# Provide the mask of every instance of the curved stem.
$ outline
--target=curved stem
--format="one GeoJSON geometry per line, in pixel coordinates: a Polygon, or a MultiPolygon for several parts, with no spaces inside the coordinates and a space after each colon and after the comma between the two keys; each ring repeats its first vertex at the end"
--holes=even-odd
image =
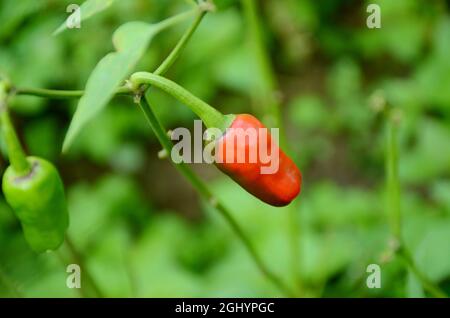
{"type": "Polygon", "coordinates": [[[6,100],[7,98],[7,93],[3,83],[0,83],[0,120],[2,132],[5,139],[8,151],[8,155],[13,169],[19,175],[24,175],[28,174],[31,170],[31,166],[27,159],[24,151],[17,136],[15,129],[10,119],[6,100]]]}
{"type": "Polygon", "coordinates": [[[187,106],[202,119],[206,127],[210,128],[212,127],[221,129],[223,131],[230,126],[234,119],[234,115],[224,115],[217,110],[200,99],[176,83],[166,78],[147,72],[137,72],[130,77],[130,81],[133,87],[137,90],[142,84],[155,86],[169,94],[187,106]]]}
{"type": "MultiPolygon", "coordinates": [[[[264,262],[245,233],[231,214],[215,197],[210,191],[206,184],[184,163],[174,164],[177,170],[186,177],[203,198],[217,210],[221,214],[244,245],[247,250],[260,271],[279,289],[288,296],[293,296],[294,294],[281,280],[277,275],[269,270],[264,262]]],[[[171,141],[168,137],[163,126],[156,117],[152,109],[147,100],[147,96],[139,102],[141,108],[155,134],[167,153],[170,154],[172,150],[173,145],[171,141]]]]}

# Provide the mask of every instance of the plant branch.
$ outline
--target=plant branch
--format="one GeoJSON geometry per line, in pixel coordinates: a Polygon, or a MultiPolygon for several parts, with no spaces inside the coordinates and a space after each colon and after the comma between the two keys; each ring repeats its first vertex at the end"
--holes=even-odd
{"type": "MultiPolygon", "coordinates": [[[[267,267],[253,246],[250,240],[228,210],[215,198],[206,185],[185,163],[178,164],[174,164],[177,170],[188,179],[193,186],[207,202],[209,202],[225,219],[241,241],[242,241],[259,270],[276,286],[284,293],[289,296],[293,295],[289,288],[273,273],[267,267]]],[[[165,132],[165,129],[155,115],[148,101],[150,91],[147,86],[144,100],[140,99],[139,104],[152,129],[166,152],[170,155],[173,144],[165,132]]],[[[202,11],[196,18],[192,26],[188,29],[174,49],[162,63],[155,72],[156,75],[163,75],[178,58],[200,23],[207,11],[202,11]]]]}
{"type": "MultiPolygon", "coordinates": [[[[257,252],[250,240],[229,211],[220,203],[210,191],[206,184],[184,163],[174,164],[177,170],[190,181],[193,186],[207,202],[215,208],[224,218],[241,241],[260,271],[276,286],[284,293],[289,296],[293,296],[294,294],[281,280],[276,274],[270,271],[257,252]]],[[[172,150],[173,144],[165,132],[165,129],[156,117],[147,99],[148,95],[139,102],[139,104],[155,134],[167,153],[170,154],[172,150]]]]}
{"type": "Polygon", "coordinates": [[[406,246],[402,236],[401,227],[401,190],[398,167],[399,163],[398,138],[398,127],[400,120],[398,111],[389,106],[386,112],[387,120],[387,136],[386,167],[387,207],[389,218],[390,216],[391,230],[392,234],[395,240],[395,253],[404,261],[406,265],[417,277],[425,290],[435,297],[448,297],[437,285],[430,281],[426,275],[419,269],[412,256],[406,246]]]}
{"type": "Polygon", "coordinates": [[[157,75],[161,75],[167,72],[167,71],[176,61],[179,57],[189,41],[205,15],[208,11],[199,9],[199,11],[194,21],[194,22],[182,37],[175,47],[167,57],[161,64],[153,73],[157,75]]]}
{"type": "Polygon", "coordinates": [[[187,11],[168,18],[156,24],[157,32],[165,29],[175,25],[181,22],[186,19],[197,11],[197,9],[193,9],[188,11],[187,11]]]}
{"type": "MultiPolygon", "coordinates": [[[[165,72],[172,64],[176,59],[190,38],[203,17],[208,10],[205,6],[198,5],[198,8],[184,12],[160,22],[156,25],[158,29],[164,29],[180,22],[197,12],[196,22],[191,27],[188,33],[186,33],[180,42],[170,55],[157,70],[158,74],[165,72]]],[[[15,88],[11,91],[16,95],[24,95],[56,99],[79,98],[84,95],[84,90],[58,90],[35,88],[15,88]]],[[[117,88],[115,95],[129,95],[133,93],[127,85],[117,88]]]]}
{"type": "Polygon", "coordinates": [[[387,155],[386,160],[387,182],[388,206],[388,215],[390,216],[391,226],[391,230],[394,237],[398,242],[401,242],[401,222],[400,183],[398,175],[398,152],[397,139],[398,129],[397,125],[388,118],[387,133],[387,155]]]}
{"type": "MultiPolygon", "coordinates": [[[[17,88],[13,89],[12,93],[16,95],[32,96],[48,98],[56,99],[60,99],[79,98],[83,96],[84,92],[83,90],[54,90],[50,89],[30,88],[17,88]]],[[[132,94],[131,90],[128,87],[124,86],[118,88],[115,94],[118,95],[128,95],[132,94]]]]}

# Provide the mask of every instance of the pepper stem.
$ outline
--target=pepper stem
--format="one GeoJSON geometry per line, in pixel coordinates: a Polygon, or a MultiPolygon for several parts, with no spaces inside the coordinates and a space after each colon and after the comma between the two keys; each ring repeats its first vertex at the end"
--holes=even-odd
{"type": "Polygon", "coordinates": [[[12,166],[16,173],[20,175],[24,175],[28,174],[31,170],[31,166],[27,159],[24,151],[17,136],[16,132],[12,123],[10,119],[7,105],[6,101],[7,97],[7,86],[5,82],[0,82],[0,119],[1,129],[7,146],[9,159],[12,166]]]}
{"type": "Polygon", "coordinates": [[[223,131],[230,126],[235,117],[234,115],[224,115],[216,109],[203,101],[176,83],[164,77],[146,72],[137,72],[131,76],[130,81],[133,88],[137,91],[141,85],[145,84],[154,86],[166,92],[187,106],[196,114],[201,118],[207,128],[218,128],[223,131]]]}

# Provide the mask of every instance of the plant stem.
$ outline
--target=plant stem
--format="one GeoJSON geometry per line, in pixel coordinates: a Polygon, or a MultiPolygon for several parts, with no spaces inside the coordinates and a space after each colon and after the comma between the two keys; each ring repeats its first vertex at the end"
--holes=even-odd
{"type": "Polygon", "coordinates": [[[175,15],[162,21],[155,24],[156,28],[156,32],[158,32],[175,25],[183,21],[189,17],[196,12],[197,12],[197,8],[175,15]]]}
{"type": "Polygon", "coordinates": [[[416,276],[422,284],[423,288],[436,298],[446,298],[448,297],[445,292],[432,282],[428,278],[416,265],[413,258],[407,249],[403,246],[397,253],[404,261],[409,268],[416,276]]]}
{"type": "MultiPolygon", "coordinates": [[[[83,90],[53,90],[49,89],[31,88],[16,88],[13,94],[20,95],[26,95],[40,97],[58,99],[79,98],[83,96],[84,92],[83,90]]],[[[129,95],[132,93],[128,87],[121,87],[116,91],[116,95],[129,95]]]]}
{"type": "Polygon", "coordinates": [[[205,15],[206,15],[207,11],[203,10],[199,10],[194,22],[186,32],[171,52],[167,57],[161,64],[153,73],[156,75],[161,75],[167,72],[167,71],[176,61],[179,57],[189,41],[205,15]]]}
{"type": "Polygon", "coordinates": [[[27,159],[24,151],[21,145],[14,127],[10,119],[6,100],[7,98],[7,92],[2,83],[0,83],[0,121],[2,130],[7,146],[9,159],[14,170],[18,175],[24,175],[28,174],[31,170],[31,166],[27,159]]]}
{"type": "Polygon", "coordinates": [[[82,90],[54,90],[50,89],[30,88],[19,88],[15,90],[15,94],[18,95],[25,95],[48,98],[59,99],[73,98],[77,98],[81,97],[84,93],[84,91],[82,90]]]}
{"type": "MultiPolygon", "coordinates": [[[[228,210],[214,197],[205,183],[184,163],[178,164],[174,164],[176,169],[188,179],[193,186],[207,202],[214,206],[217,210],[225,219],[244,245],[258,268],[268,280],[270,280],[277,288],[288,296],[294,295],[290,289],[282,282],[278,276],[269,270],[244,232],[228,210]]],[[[139,104],[152,129],[166,152],[170,155],[173,144],[165,132],[166,130],[157,118],[148,101],[149,91],[147,88],[144,100],[140,100],[139,104]]],[[[188,41],[200,23],[205,14],[198,15],[192,26],[188,29],[174,49],[175,52],[172,52],[155,71],[155,76],[164,74],[180,55],[182,50],[186,47],[188,41]]],[[[136,83],[137,85],[144,84],[156,84],[154,83],[136,83]]],[[[205,103],[206,106],[211,107],[205,103]]]]}
{"type": "Polygon", "coordinates": [[[212,127],[221,129],[223,131],[230,126],[234,119],[234,115],[224,115],[217,110],[189,92],[181,86],[170,80],[161,76],[146,72],[137,72],[130,77],[130,81],[133,87],[137,89],[141,87],[142,84],[155,86],[169,94],[190,108],[195,114],[202,119],[206,127],[210,128],[212,127]]]}
{"type": "Polygon", "coordinates": [[[401,258],[402,258],[406,265],[416,276],[420,281],[424,289],[435,297],[448,297],[437,285],[430,281],[427,277],[417,266],[411,254],[404,243],[401,230],[401,191],[398,166],[399,166],[398,137],[398,124],[397,119],[392,118],[393,109],[390,106],[387,112],[387,149],[385,161],[386,161],[386,175],[388,214],[390,218],[392,235],[396,241],[396,254],[401,258]]]}
{"type": "MultiPolygon", "coordinates": [[[[185,164],[174,164],[181,174],[183,174],[206,201],[213,205],[226,220],[247,249],[258,268],[263,274],[283,292],[288,295],[292,295],[292,293],[275,274],[268,269],[258,254],[248,238],[228,210],[219,202],[215,198],[209,190],[205,183],[185,164]]],[[[206,12],[202,12],[197,17],[193,24],[183,36],[172,52],[155,71],[155,76],[163,74],[169,69],[180,55],[182,51],[186,46],[189,40],[200,23],[206,12]]],[[[141,100],[139,104],[155,134],[167,153],[170,154],[173,144],[165,132],[164,128],[155,115],[147,100],[148,95],[146,95],[144,101],[141,100]]],[[[216,111],[210,106],[200,100],[197,101],[199,104],[197,111],[202,111],[206,107],[213,115],[216,111]]],[[[137,85],[146,84],[159,84],[156,82],[150,83],[136,83],[137,85]]],[[[155,77],[150,76],[143,76],[151,79],[155,77]]],[[[177,96],[182,98],[184,94],[180,94],[177,96]]],[[[224,116],[219,113],[218,118],[224,116]]]]}
{"type": "MultiPolygon", "coordinates": [[[[186,177],[203,198],[217,210],[225,219],[241,241],[260,271],[279,289],[288,296],[293,296],[294,294],[281,280],[278,276],[269,270],[257,252],[250,240],[229,211],[220,203],[210,191],[206,184],[184,163],[174,164],[177,170],[186,177]]],[[[151,127],[155,134],[167,153],[170,154],[172,150],[173,144],[165,132],[165,129],[156,117],[152,109],[147,100],[147,96],[139,102],[139,104],[151,127]]]]}
{"type": "MultiPolygon", "coordinates": [[[[257,111],[263,115],[270,115],[267,122],[268,126],[273,127],[278,127],[282,131],[282,123],[279,103],[276,98],[277,86],[278,86],[276,77],[272,68],[269,56],[263,40],[263,33],[261,29],[261,24],[258,15],[259,15],[256,4],[256,0],[242,0],[245,17],[248,24],[249,35],[251,48],[260,80],[259,85],[252,95],[258,105],[262,105],[262,109],[257,111]]],[[[285,140],[284,135],[280,133],[281,145],[284,148],[285,140]]]]}
{"type": "Polygon", "coordinates": [[[398,150],[397,141],[398,127],[390,120],[388,120],[387,131],[387,146],[388,148],[386,160],[387,182],[388,206],[388,214],[391,220],[391,227],[392,233],[397,242],[401,242],[401,221],[400,184],[398,176],[398,150]]]}

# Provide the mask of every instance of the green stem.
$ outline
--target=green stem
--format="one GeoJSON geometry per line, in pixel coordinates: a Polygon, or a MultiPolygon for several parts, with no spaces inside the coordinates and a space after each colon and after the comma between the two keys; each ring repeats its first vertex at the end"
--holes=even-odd
{"type": "MultiPolygon", "coordinates": [[[[210,191],[207,185],[184,163],[174,164],[176,168],[182,175],[186,177],[203,198],[208,202],[224,217],[235,233],[244,245],[258,268],[263,274],[268,279],[284,293],[288,296],[293,296],[294,294],[281,280],[278,276],[269,270],[257,252],[250,240],[229,211],[218,201],[210,191]]],[[[139,102],[139,104],[152,129],[155,133],[159,141],[169,155],[172,150],[173,144],[165,132],[165,129],[156,117],[152,109],[147,100],[147,96],[139,102]]]]}
{"type": "Polygon", "coordinates": [[[197,8],[179,14],[166,19],[162,21],[155,24],[156,28],[156,33],[157,33],[165,29],[175,25],[185,20],[191,16],[193,14],[199,10],[197,8]]]}
{"type": "MultiPolygon", "coordinates": [[[[250,38],[250,42],[251,48],[256,65],[259,72],[260,84],[254,92],[253,97],[261,107],[263,108],[257,111],[263,115],[269,114],[270,116],[267,124],[271,127],[278,127],[282,132],[282,123],[279,103],[276,98],[277,84],[277,80],[271,65],[270,58],[264,43],[260,20],[256,4],[257,0],[242,0],[245,17],[248,24],[248,30],[250,38]]],[[[280,134],[281,146],[285,147],[285,141],[284,134],[280,134]]]]}
{"type": "Polygon", "coordinates": [[[162,75],[167,72],[167,71],[175,62],[179,57],[189,41],[205,15],[206,15],[207,11],[201,9],[198,13],[194,22],[182,37],[175,47],[167,57],[157,69],[153,73],[156,75],[162,75]]]}
{"type": "Polygon", "coordinates": [[[230,126],[234,119],[234,115],[224,115],[217,110],[200,99],[176,83],[166,78],[147,72],[137,72],[130,77],[130,81],[133,87],[137,90],[142,85],[152,85],[166,92],[187,106],[202,119],[206,127],[211,128],[218,128],[223,131],[230,126]]]}
{"type": "MultiPolygon", "coordinates": [[[[258,268],[263,274],[267,278],[284,293],[289,296],[293,295],[292,291],[273,273],[269,270],[253,246],[250,240],[245,234],[231,214],[221,203],[217,201],[203,181],[185,164],[175,164],[176,169],[187,179],[206,201],[213,205],[226,220],[238,237],[243,243],[258,268]]],[[[170,155],[173,144],[165,132],[166,131],[155,115],[147,100],[149,92],[148,88],[145,100],[141,100],[139,104],[152,129],[166,152],[170,155]]],[[[155,72],[158,75],[165,73],[180,55],[182,50],[185,48],[189,40],[205,14],[200,14],[189,29],[183,36],[170,55],[165,59],[161,65],[155,72]]],[[[200,101],[200,110],[204,106],[202,101],[200,101]]],[[[213,107],[206,104],[208,110],[213,107]]],[[[138,86],[144,83],[135,83],[138,86]]],[[[226,127],[230,124],[225,123],[226,127]]]]}
{"type": "MultiPolygon", "coordinates": [[[[160,75],[164,73],[173,64],[180,54],[182,50],[190,39],[195,30],[202,19],[207,12],[208,11],[199,7],[198,8],[188,11],[167,19],[159,23],[158,24],[158,28],[163,29],[176,24],[184,20],[197,11],[197,16],[194,23],[165,61],[161,64],[155,72],[155,74],[160,75]]],[[[59,90],[35,88],[17,88],[13,90],[15,95],[32,96],[56,99],[81,98],[84,94],[84,90],[59,90]]],[[[133,93],[128,86],[123,86],[118,88],[115,94],[118,95],[129,95],[133,93]]]]}
{"type": "Polygon", "coordinates": [[[397,242],[401,242],[401,225],[400,184],[398,176],[398,152],[397,141],[398,127],[390,120],[388,120],[387,131],[387,155],[386,160],[387,182],[388,208],[388,214],[391,220],[391,228],[393,235],[397,242]]]}
{"type": "MultiPolygon", "coordinates": [[[[84,90],[58,90],[34,88],[16,88],[13,92],[17,95],[26,95],[49,98],[59,99],[74,98],[81,98],[84,94],[84,90]]],[[[199,6],[198,8],[181,13],[175,16],[171,17],[156,24],[157,32],[177,24],[188,18],[193,14],[198,12],[196,22],[198,19],[197,25],[205,14],[206,10],[199,6]]],[[[165,69],[169,68],[178,55],[182,48],[185,44],[181,43],[177,53],[177,51],[172,52],[172,57],[166,60],[164,64],[159,67],[159,73],[162,73],[165,69]]],[[[128,87],[124,86],[117,89],[116,95],[128,95],[132,93],[128,87]]],[[[187,42],[192,34],[186,36],[185,42],[187,42]]],[[[195,30],[196,26],[194,26],[192,32],[195,30]]]]}
{"type": "MultiPolygon", "coordinates": [[[[14,90],[14,94],[19,95],[25,95],[48,98],[59,99],[75,98],[79,98],[83,96],[84,92],[83,90],[54,90],[50,89],[30,88],[18,88],[14,90]]],[[[116,91],[116,95],[129,95],[132,93],[128,87],[121,87],[116,91]]]]}
{"type": "Polygon", "coordinates": [[[387,112],[387,150],[385,159],[386,163],[387,207],[391,223],[391,228],[392,234],[397,244],[396,254],[404,260],[406,265],[417,277],[425,290],[435,297],[448,297],[439,287],[429,280],[425,274],[418,268],[411,254],[404,243],[401,230],[401,191],[398,168],[399,164],[398,137],[398,124],[392,117],[393,109],[389,108],[387,112]]]}
{"type": "Polygon", "coordinates": [[[25,153],[20,143],[13,125],[10,119],[6,100],[7,98],[7,93],[2,83],[0,83],[0,121],[3,135],[5,139],[8,151],[9,159],[14,170],[18,175],[24,175],[28,174],[31,170],[31,166],[28,161],[26,157],[25,153]]]}
{"type": "Polygon", "coordinates": [[[428,277],[419,269],[415,263],[413,258],[407,249],[403,246],[397,253],[404,261],[409,269],[414,273],[421,283],[424,289],[431,295],[436,298],[448,298],[447,294],[436,285],[428,279],[428,277]]]}

